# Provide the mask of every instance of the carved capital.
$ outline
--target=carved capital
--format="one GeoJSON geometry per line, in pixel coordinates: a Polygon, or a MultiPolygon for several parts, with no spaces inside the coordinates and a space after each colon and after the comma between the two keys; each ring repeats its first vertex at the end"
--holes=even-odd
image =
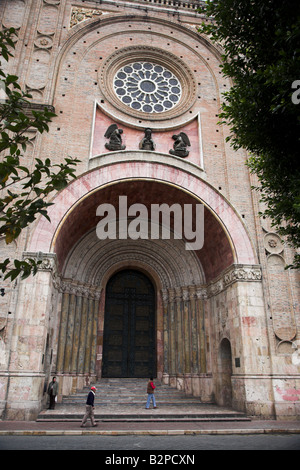
{"type": "Polygon", "coordinates": [[[167,290],[166,289],[162,289],[161,292],[163,302],[164,306],[167,306],[169,299],[169,295],[167,290]]]}
{"type": "Polygon", "coordinates": [[[55,253],[32,252],[23,252],[22,256],[23,260],[30,258],[35,260],[37,262],[41,262],[38,267],[38,271],[49,271],[53,273],[53,274],[57,272],[57,258],[55,253]]]}
{"type": "Polygon", "coordinates": [[[101,295],[101,290],[97,289],[97,287],[95,286],[84,284],[79,283],[81,282],[70,280],[72,279],[62,279],[59,288],[60,292],[62,292],[76,295],[77,296],[99,300],[101,295]]]}
{"type": "Polygon", "coordinates": [[[224,290],[229,286],[236,282],[244,282],[261,281],[262,277],[262,272],[260,266],[256,265],[233,265],[225,271],[216,281],[210,283],[207,287],[207,293],[209,297],[216,295],[224,290]]]}

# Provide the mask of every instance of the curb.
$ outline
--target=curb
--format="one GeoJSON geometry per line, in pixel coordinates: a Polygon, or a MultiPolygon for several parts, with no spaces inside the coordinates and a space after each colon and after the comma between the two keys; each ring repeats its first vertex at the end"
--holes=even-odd
{"type": "Polygon", "coordinates": [[[3,436],[89,436],[93,435],[106,436],[121,436],[132,435],[155,436],[195,435],[238,435],[261,434],[300,434],[300,429],[284,429],[276,428],[260,429],[226,429],[204,430],[153,430],[149,431],[141,430],[116,430],[112,431],[106,430],[33,430],[0,430],[0,437],[3,436]]]}

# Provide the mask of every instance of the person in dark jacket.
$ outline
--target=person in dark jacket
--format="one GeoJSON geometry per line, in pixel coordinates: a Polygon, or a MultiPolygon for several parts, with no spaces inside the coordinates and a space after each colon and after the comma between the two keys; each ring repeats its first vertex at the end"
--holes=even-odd
{"type": "Polygon", "coordinates": [[[49,405],[49,409],[50,409],[54,410],[55,406],[55,400],[58,393],[58,384],[56,381],[56,377],[53,377],[52,381],[49,384],[47,392],[49,396],[50,401],[49,405]]]}
{"type": "Polygon", "coordinates": [[[81,423],[81,427],[85,427],[85,424],[88,418],[90,418],[93,427],[98,425],[95,423],[94,414],[94,400],[96,389],[93,385],[87,397],[86,406],[86,412],[83,418],[81,423]]]}

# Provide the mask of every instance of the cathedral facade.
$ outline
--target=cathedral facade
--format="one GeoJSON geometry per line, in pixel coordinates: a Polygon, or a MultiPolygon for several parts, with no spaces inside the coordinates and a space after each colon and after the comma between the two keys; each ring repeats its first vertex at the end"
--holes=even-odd
{"type": "Polygon", "coordinates": [[[201,2],[169,0],[2,0],[0,7],[1,28],[14,27],[18,33],[14,55],[8,62],[8,71],[18,76],[21,88],[32,94],[32,109],[41,109],[45,105],[56,112],[48,133],[41,134],[28,130],[29,145],[23,160],[29,169],[36,158],[50,158],[54,165],[69,156],[79,158],[75,180],[52,197],[48,213],[51,221],[41,216],[10,245],[0,240],[1,256],[39,259],[41,263],[36,276],[10,283],[1,279],[0,316],[0,412],[2,419],[33,420],[45,404],[47,383],[56,375],[59,385],[58,399],[104,377],[154,377],[201,400],[231,407],[258,418],[300,419],[300,359],[299,272],[284,269],[293,259],[293,251],[284,244],[267,219],[260,218],[259,194],[250,188],[257,182],[246,167],[246,151],[235,151],[226,140],[230,129],[218,123],[222,94],[232,85],[220,72],[222,49],[198,32],[199,25],[207,19],[197,11],[201,2]]]}

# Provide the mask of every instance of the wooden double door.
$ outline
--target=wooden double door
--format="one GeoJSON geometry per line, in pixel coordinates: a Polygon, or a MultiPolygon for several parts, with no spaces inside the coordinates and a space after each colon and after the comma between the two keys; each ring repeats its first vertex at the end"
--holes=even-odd
{"type": "Polygon", "coordinates": [[[102,377],[156,377],[156,353],[155,330],[155,290],[149,278],[141,272],[134,270],[124,270],[115,274],[108,282],[106,290],[104,327],[103,362],[102,377]]]}

